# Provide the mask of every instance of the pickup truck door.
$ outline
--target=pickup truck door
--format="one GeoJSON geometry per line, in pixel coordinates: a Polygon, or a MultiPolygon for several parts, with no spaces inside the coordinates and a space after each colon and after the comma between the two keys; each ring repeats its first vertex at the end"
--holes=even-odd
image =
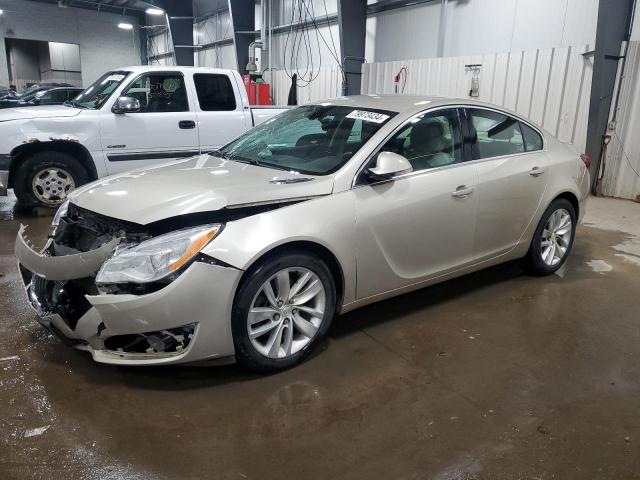
{"type": "Polygon", "coordinates": [[[219,148],[252,127],[249,108],[243,100],[240,89],[244,85],[239,85],[236,78],[226,73],[206,73],[198,72],[192,74],[195,102],[195,109],[198,123],[201,149],[204,152],[219,148]]]}
{"type": "Polygon", "coordinates": [[[140,102],[141,108],[137,113],[113,114],[110,106],[101,110],[100,121],[101,142],[106,156],[106,170],[110,174],[195,155],[200,152],[194,99],[182,73],[177,71],[160,72],[155,71],[142,73],[133,79],[122,91],[119,96],[129,96],[137,98],[140,102]]]}

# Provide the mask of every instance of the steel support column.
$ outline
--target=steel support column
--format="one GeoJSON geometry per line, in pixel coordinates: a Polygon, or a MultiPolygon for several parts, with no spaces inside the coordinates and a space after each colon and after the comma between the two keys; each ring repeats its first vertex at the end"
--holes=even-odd
{"type": "Polygon", "coordinates": [[[164,8],[168,17],[170,30],[175,52],[176,64],[180,66],[194,66],[194,61],[193,22],[194,18],[193,11],[193,2],[185,0],[164,0],[161,4],[164,8]]]}
{"type": "Polygon", "coordinates": [[[346,82],[346,92],[343,87],[343,93],[347,95],[356,95],[361,93],[361,87],[362,63],[364,63],[365,50],[366,28],[367,0],[338,0],[338,15],[340,46],[340,52],[343,71],[346,82]]]}
{"type": "Polygon", "coordinates": [[[622,41],[628,40],[631,22],[634,0],[599,0],[599,5],[591,92],[588,121],[586,152],[592,160],[591,177],[594,184],[597,176],[602,152],[602,138],[606,131],[615,84],[622,41]]]}
{"type": "Polygon", "coordinates": [[[229,8],[233,30],[233,34],[238,70],[243,75],[247,73],[246,67],[249,59],[248,54],[249,45],[256,39],[254,32],[255,30],[255,0],[229,0],[229,8]]]}

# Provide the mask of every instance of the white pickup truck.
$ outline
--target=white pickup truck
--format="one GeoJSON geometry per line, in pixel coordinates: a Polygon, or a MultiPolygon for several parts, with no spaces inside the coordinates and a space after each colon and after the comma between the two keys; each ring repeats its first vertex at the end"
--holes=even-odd
{"type": "Polygon", "coordinates": [[[69,192],[78,186],[107,175],[182,158],[217,149],[247,130],[283,111],[285,107],[250,107],[241,76],[236,71],[206,68],[135,66],[107,72],[71,102],[64,105],[8,109],[0,113],[0,195],[6,195],[7,188],[12,188],[22,204],[55,206],[63,202],[69,192]]]}

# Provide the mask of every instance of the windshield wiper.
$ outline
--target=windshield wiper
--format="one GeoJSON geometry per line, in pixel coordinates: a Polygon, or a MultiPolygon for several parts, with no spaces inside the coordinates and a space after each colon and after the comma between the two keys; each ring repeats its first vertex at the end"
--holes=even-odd
{"type": "Polygon", "coordinates": [[[259,165],[256,161],[235,156],[229,153],[224,152],[218,149],[207,152],[208,154],[222,158],[226,160],[230,160],[253,165],[259,165]]]}
{"type": "Polygon", "coordinates": [[[218,149],[207,152],[208,154],[222,158],[226,160],[236,161],[236,162],[248,164],[255,166],[280,170],[296,172],[298,171],[289,167],[277,165],[260,161],[259,160],[249,159],[243,157],[239,157],[222,151],[218,149]]]}
{"type": "Polygon", "coordinates": [[[299,173],[298,171],[290,167],[283,166],[254,160],[254,165],[266,168],[269,168],[279,170],[294,172],[299,173]]]}

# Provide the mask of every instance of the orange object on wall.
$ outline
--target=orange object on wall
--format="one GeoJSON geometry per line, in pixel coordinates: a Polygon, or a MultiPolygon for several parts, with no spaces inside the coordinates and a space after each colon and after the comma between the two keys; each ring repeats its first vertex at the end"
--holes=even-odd
{"type": "Polygon", "coordinates": [[[250,105],[271,105],[270,96],[270,85],[267,83],[257,83],[251,80],[250,75],[244,75],[244,81],[245,87],[247,91],[248,96],[250,105]]]}

